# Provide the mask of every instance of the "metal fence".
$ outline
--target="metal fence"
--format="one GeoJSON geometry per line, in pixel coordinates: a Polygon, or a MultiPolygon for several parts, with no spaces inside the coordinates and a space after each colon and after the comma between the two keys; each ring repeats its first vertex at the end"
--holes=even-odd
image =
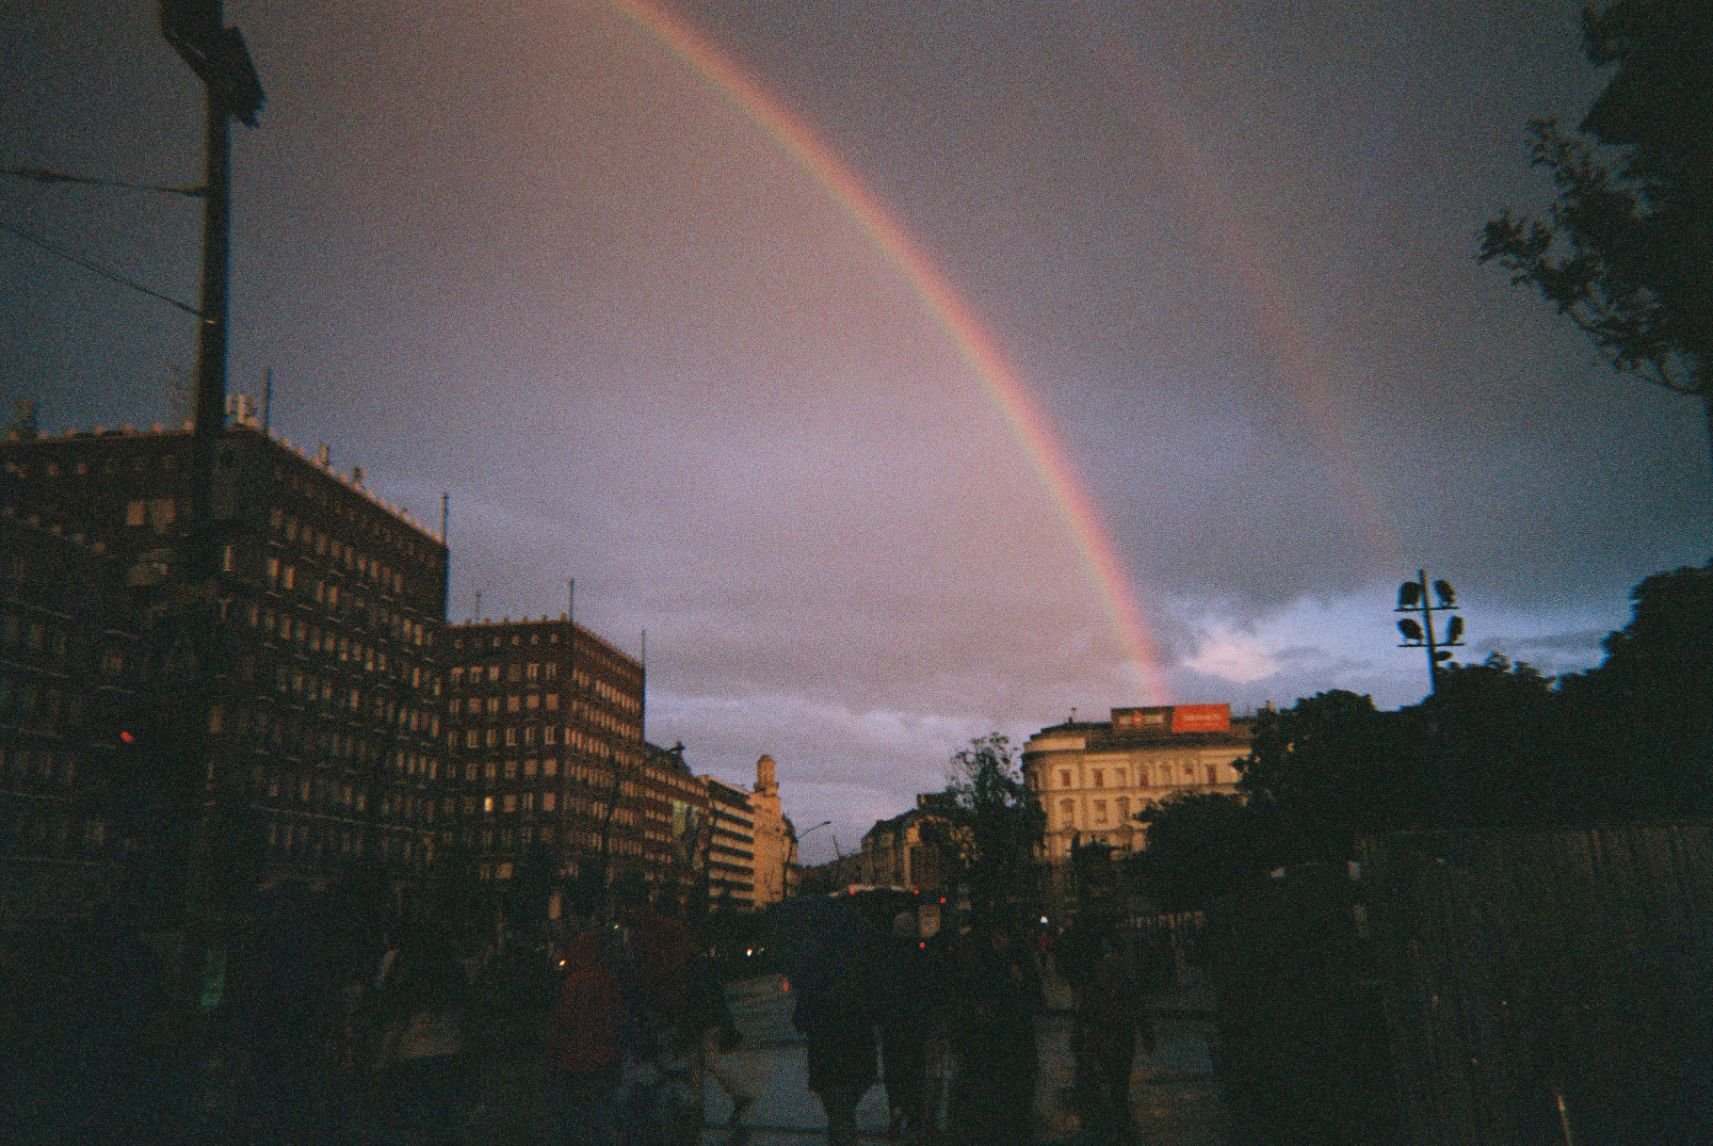
{"type": "Polygon", "coordinates": [[[1713,1143],[1713,823],[1647,825],[1608,830],[1388,836],[1365,844],[1359,869],[1300,868],[1210,912],[1206,961],[1219,998],[1220,1068],[1248,1141],[1453,1144],[1517,1143],[1713,1143]]]}

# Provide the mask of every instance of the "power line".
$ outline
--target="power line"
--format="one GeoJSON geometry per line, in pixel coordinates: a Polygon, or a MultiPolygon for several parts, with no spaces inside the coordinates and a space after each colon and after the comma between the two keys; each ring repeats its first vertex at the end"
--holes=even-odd
{"type": "Polygon", "coordinates": [[[203,317],[200,311],[191,306],[139,283],[16,227],[0,221],[0,230],[11,234],[47,252],[72,263],[108,280],[169,304],[199,319],[203,317]]]}
{"type": "Polygon", "coordinates": [[[27,166],[0,167],[0,174],[42,183],[62,183],[181,195],[194,198],[206,198],[206,187],[199,185],[165,185],[137,183],[128,181],[58,172],[43,168],[27,166]]]}

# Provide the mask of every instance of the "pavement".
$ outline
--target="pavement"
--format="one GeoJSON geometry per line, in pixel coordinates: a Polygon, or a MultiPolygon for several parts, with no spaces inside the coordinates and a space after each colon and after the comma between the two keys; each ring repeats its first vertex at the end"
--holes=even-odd
{"type": "MultiPolygon", "coordinates": [[[[1156,997],[1152,1002],[1158,1044],[1152,1056],[1139,1053],[1131,1081],[1131,1104],[1136,1119],[1132,1143],[1148,1146],[1231,1146],[1229,1124],[1214,1076],[1209,1042],[1213,1031],[1211,995],[1192,988],[1156,997]]],[[[775,979],[760,979],[737,985],[729,992],[734,1013],[746,1039],[726,1060],[760,1096],[744,1117],[750,1146],[806,1146],[825,1143],[825,1123],[817,1100],[807,1091],[804,1041],[789,1025],[789,1000],[775,979]]],[[[1069,1101],[1075,1073],[1070,1041],[1072,1022],[1070,989],[1059,979],[1048,977],[1047,1009],[1037,1024],[1041,1068],[1036,1099],[1037,1142],[1081,1146],[1100,1141],[1080,1128],[1069,1101]]],[[[858,1128],[864,1142],[886,1142],[887,1110],[883,1090],[877,1086],[868,1091],[858,1108],[858,1128]]],[[[702,1146],[723,1146],[734,1139],[722,1126],[731,1106],[711,1083],[705,1111],[711,1125],[702,1135],[702,1146]]]]}

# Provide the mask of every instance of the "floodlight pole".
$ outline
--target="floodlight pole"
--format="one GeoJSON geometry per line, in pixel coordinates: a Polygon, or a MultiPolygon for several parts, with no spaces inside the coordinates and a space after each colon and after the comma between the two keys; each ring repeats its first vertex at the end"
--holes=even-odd
{"type": "MultiPolygon", "coordinates": [[[[1456,631],[1450,629],[1442,640],[1436,634],[1434,618],[1435,610],[1430,593],[1430,585],[1424,570],[1418,570],[1417,578],[1413,582],[1407,581],[1400,586],[1400,601],[1395,613],[1421,613],[1422,636],[1418,639],[1407,633],[1399,648],[1425,648],[1428,656],[1430,696],[1436,694],[1439,663],[1452,655],[1444,649],[1462,646],[1464,642],[1460,639],[1461,621],[1454,620],[1452,624],[1456,631]]],[[[1442,614],[1456,612],[1456,606],[1449,585],[1442,581],[1435,583],[1436,591],[1443,587],[1447,595],[1442,601],[1439,610],[1442,614]]],[[[1401,627],[1409,622],[1400,622],[1401,627]]]]}

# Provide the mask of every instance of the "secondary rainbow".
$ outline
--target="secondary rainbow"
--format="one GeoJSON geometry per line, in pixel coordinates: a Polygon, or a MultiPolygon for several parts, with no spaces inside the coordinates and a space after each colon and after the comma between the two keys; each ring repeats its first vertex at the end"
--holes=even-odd
{"type": "Polygon", "coordinates": [[[1159,704],[1169,701],[1164,675],[1126,570],[1082,482],[1047,419],[998,346],[936,266],[833,151],[808,126],[680,17],[655,5],[633,0],[613,0],[614,8],[672,52],[768,134],[841,206],[884,255],[895,265],[971,367],[1029,457],[1062,514],[1141,681],[1145,699],[1159,704]]]}

